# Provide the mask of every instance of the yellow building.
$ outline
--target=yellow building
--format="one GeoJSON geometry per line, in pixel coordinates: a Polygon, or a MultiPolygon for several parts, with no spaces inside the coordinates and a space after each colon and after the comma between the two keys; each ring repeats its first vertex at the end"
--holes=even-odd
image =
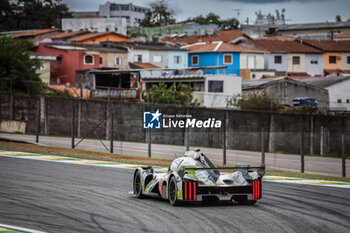
{"type": "Polygon", "coordinates": [[[38,73],[41,80],[44,84],[50,84],[51,72],[51,61],[56,61],[56,56],[52,56],[42,55],[34,53],[31,53],[30,58],[33,59],[37,59],[40,61],[40,65],[37,69],[37,73],[38,73]]]}

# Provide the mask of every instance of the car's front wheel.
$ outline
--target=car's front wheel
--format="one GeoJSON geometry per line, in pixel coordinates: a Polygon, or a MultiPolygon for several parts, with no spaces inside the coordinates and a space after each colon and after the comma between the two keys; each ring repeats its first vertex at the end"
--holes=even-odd
{"type": "Polygon", "coordinates": [[[139,198],[143,198],[145,196],[142,193],[142,188],[141,175],[140,171],[137,171],[134,177],[133,186],[133,190],[135,195],[139,198]]]}
{"type": "Polygon", "coordinates": [[[179,205],[179,200],[177,198],[177,186],[176,182],[175,177],[171,177],[170,182],[169,180],[168,195],[169,202],[172,206],[176,206],[179,205]]]}

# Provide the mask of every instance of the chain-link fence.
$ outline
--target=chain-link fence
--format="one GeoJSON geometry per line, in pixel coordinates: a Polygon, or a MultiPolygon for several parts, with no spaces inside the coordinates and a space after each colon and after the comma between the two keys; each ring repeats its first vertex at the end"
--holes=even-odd
{"type": "Polygon", "coordinates": [[[211,155],[214,161],[219,164],[263,164],[272,169],[289,169],[309,172],[322,171],[322,166],[327,166],[346,176],[346,155],[350,154],[350,118],[346,116],[335,116],[320,114],[307,114],[281,113],[265,111],[243,111],[224,108],[218,109],[149,104],[100,100],[89,100],[53,97],[33,97],[14,95],[2,93],[0,104],[1,130],[7,124],[22,123],[26,125],[24,133],[36,134],[36,142],[40,142],[40,135],[58,135],[71,137],[71,148],[83,148],[89,145],[84,142],[91,139],[97,139],[95,146],[105,151],[162,158],[172,158],[182,155],[184,151],[196,148],[202,148],[211,155]],[[144,113],[157,110],[161,113],[160,122],[162,126],[160,129],[145,129],[143,124],[144,113]],[[312,155],[327,155],[322,157],[312,155]]]}

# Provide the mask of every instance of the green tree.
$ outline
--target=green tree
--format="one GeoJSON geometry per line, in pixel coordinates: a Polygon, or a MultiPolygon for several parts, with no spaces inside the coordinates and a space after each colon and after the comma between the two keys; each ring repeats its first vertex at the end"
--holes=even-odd
{"type": "Polygon", "coordinates": [[[168,7],[167,3],[163,0],[159,0],[159,1],[151,3],[151,8],[145,13],[145,17],[141,23],[139,24],[143,27],[160,26],[172,24],[176,23],[176,21],[173,16],[173,11],[168,9],[168,7]]]}
{"type": "Polygon", "coordinates": [[[199,106],[199,104],[197,100],[193,98],[192,89],[191,87],[185,84],[180,83],[176,85],[174,84],[169,87],[165,84],[161,83],[157,86],[153,86],[150,90],[142,92],[142,98],[145,102],[152,103],[167,104],[171,104],[187,106],[199,106]]]}
{"type": "Polygon", "coordinates": [[[336,15],[335,19],[337,23],[338,22],[342,22],[341,16],[340,15],[336,15]]]}
{"type": "Polygon", "coordinates": [[[235,18],[229,18],[231,19],[222,20],[220,26],[221,30],[234,30],[238,28],[239,26],[239,21],[235,18]]]}
{"type": "Polygon", "coordinates": [[[27,40],[13,39],[6,37],[0,37],[0,90],[5,91],[10,91],[29,94],[41,94],[44,89],[41,80],[36,72],[37,67],[41,66],[39,60],[35,59],[31,59],[29,51],[34,45],[27,40]]]}
{"type": "Polygon", "coordinates": [[[281,105],[275,100],[266,95],[265,93],[249,92],[250,93],[245,93],[241,95],[237,95],[232,98],[229,102],[228,105],[230,106],[234,106],[244,110],[250,110],[271,111],[278,111],[280,110],[284,107],[281,105]]]}
{"type": "Polygon", "coordinates": [[[31,1],[25,0],[1,0],[0,7],[1,11],[0,18],[0,31],[13,30],[42,29],[44,28],[59,27],[61,26],[61,19],[65,17],[71,17],[72,15],[69,11],[68,6],[61,1],[63,0],[35,0],[31,1]]]}
{"type": "Polygon", "coordinates": [[[200,15],[193,18],[190,17],[186,20],[183,22],[194,22],[202,25],[215,24],[222,30],[233,30],[237,29],[239,25],[239,21],[235,18],[224,19],[220,19],[220,16],[215,14],[211,12],[205,16],[200,15]]]}

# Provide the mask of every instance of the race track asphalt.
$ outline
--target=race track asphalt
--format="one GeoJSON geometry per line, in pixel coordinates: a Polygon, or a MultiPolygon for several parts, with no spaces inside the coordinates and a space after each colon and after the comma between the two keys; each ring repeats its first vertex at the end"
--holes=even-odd
{"type": "Polygon", "coordinates": [[[148,198],[144,199],[138,199],[130,195],[133,170],[37,161],[17,158],[4,158],[0,159],[0,223],[24,227],[47,232],[127,232],[131,233],[138,232],[254,232],[349,232],[350,226],[350,189],[295,184],[263,183],[263,199],[254,206],[245,206],[232,203],[215,204],[206,204],[191,206],[172,207],[164,200],[148,198]]]}

